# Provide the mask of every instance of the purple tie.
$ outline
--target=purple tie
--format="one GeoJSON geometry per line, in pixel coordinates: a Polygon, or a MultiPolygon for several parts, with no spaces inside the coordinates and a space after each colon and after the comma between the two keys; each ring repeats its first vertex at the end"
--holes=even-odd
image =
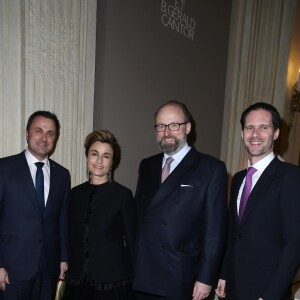
{"type": "Polygon", "coordinates": [[[247,171],[245,183],[242,193],[240,202],[239,213],[239,221],[241,222],[243,215],[247,202],[251,190],[252,184],[252,178],[253,174],[257,171],[254,167],[249,167],[247,171]]]}
{"type": "Polygon", "coordinates": [[[163,182],[168,176],[170,172],[170,165],[173,161],[174,159],[172,157],[168,157],[162,170],[161,179],[161,183],[163,183],[163,182]]]}

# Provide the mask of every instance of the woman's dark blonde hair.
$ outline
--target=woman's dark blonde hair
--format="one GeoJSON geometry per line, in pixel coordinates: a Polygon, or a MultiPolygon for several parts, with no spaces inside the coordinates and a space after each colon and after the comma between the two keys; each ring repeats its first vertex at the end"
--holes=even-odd
{"type": "Polygon", "coordinates": [[[112,133],[107,130],[97,130],[99,131],[94,131],[89,134],[86,136],[84,145],[85,149],[85,154],[87,158],[88,154],[90,148],[92,144],[98,141],[102,143],[106,143],[110,145],[113,151],[113,160],[112,169],[115,170],[118,166],[120,161],[121,155],[120,147],[117,140],[112,133]]]}

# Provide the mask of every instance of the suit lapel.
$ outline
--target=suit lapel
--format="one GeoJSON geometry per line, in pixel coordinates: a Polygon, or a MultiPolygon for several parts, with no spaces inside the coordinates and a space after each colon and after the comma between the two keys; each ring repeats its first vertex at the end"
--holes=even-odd
{"type": "Polygon", "coordinates": [[[151,190],[154,191],[158,191],[161,185],[161,177],[162,167],[163,153],[162,155],[158,156],[156,160],[154,162],[152,166],[151,177],[152,177],[150,181],[152,185],[151,190]]]}
{"type": "Polygon", "coordinates": [[[280,163],[278,159],[274,158],[264,171],[258,180],[256,184],[250,194],[247,203],[241,223],[241,228],[251,214],[251,212],[254,208],[256,204],[260,199],[261,195],[263,195],[266,188],[267,187],[271,185],[274,178],[276,168],[278,163],[280,163]]]}
{"type": "Polygon", "coordinates": [[[237,225],[238,224],[239,224],[238,210],[237,205],[237,201],[240,188],[242,184],[243,180],[246,175],[246,170],[243,170],[238,174],[234,185],[232,185],[232,193],[231,198],[233,201],[233,208],[232,206],[234,219],[237,225]]]}
{"type": "Polygon", "coordinates": [[[191,164],[192,166],[195,158],[195,151],[196,151],[193,147],[186,155],[179,164],[172,172],[162,184],[160,183],[161,177],[161,160],[160,163],[159,174],[155,174],[159,179],[160,180],[155,182],[156,186],[158,184],[157,188],[155,190],[157,191],[152,198],[147,208],[148,212],[150,210],[158,204],[164,199],[172,192],[178,187],[181,180],[191,169],[191,164]]]}

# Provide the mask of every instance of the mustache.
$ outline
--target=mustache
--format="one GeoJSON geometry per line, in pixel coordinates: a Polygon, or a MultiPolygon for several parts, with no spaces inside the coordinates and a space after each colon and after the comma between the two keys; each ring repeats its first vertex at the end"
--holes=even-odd
{"type": "Polygon", "coordinates": [[[163,140],[166,139],[174,138],[175,140],[175,137],[171,135],[167,136],[163,136],[162,138],[163,140]]]}

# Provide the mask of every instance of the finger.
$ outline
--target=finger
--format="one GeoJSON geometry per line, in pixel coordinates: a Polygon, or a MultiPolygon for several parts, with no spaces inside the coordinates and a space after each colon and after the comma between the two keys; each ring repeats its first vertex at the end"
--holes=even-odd
{"type": "Polygon", "coordinates": [[[65,273],[63,272],[61,272],[59,278],[63,280],[65,276],[65,273]]]}
{"type": "Polygon", "coordinates": [[[196,293],[196,286],[194,285],[193,291],[193,295],[192,296],[194,297],[196,293]]]}

